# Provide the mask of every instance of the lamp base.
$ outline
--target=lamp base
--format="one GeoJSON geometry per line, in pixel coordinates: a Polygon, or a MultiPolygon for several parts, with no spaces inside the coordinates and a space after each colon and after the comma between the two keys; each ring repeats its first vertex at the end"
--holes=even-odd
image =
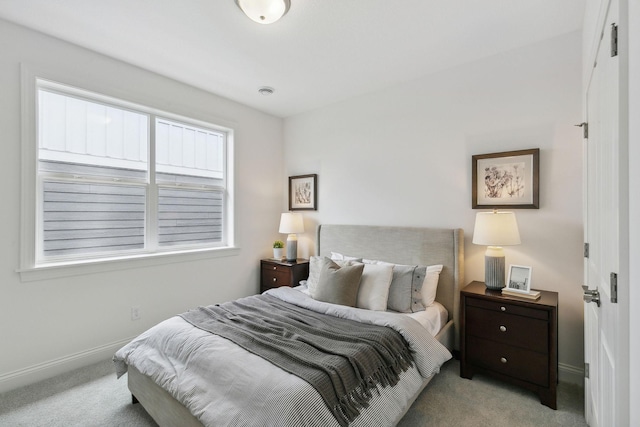
{"type": "Polygon", "coordinates": [[[488,289],[499,290],[505,287],[505,259],[504,255],[500,256],[485,255],[485,284],[488,289]]]}
{"type": "Polygon", "coordinates": [[[297,259],[297,239],[288,239],[287,241],[286,250],[287,254],[286,255],[286,261],[296,261],[297,259]]]}

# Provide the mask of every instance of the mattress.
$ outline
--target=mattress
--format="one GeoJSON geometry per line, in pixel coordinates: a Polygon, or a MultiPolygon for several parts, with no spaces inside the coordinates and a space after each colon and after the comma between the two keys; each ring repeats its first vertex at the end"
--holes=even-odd
{"type": "Polygon", "coordinates": [[[405,315],[415,320],[423,326],[431,335],[436,336],[447,323],[448,319],[448,312],[444,306],[437,302],[435,302],[423,311],[412,313],[406,313],[405,315]]]}
{"type": "MultiPolygon", "coordinates": [[[[235,426],[254,425],[260,419],[259,425],[302,426],[339,426],[317,392],[307,382],[272,365],[265,360],[244,350],[227,340],[193,327],[179,317],[174,317],[150,329],[118,352],[115,358],[118,374],[123,375],[129,365],[150,378],[190,411],[205,426],[235,426]]],[[[277,288],[267,292],[288,302],[331,315],[395,328],[409,341],[417,364],[403,373],[397,386],[383,388],[374,394],[369,407],[352,423],[353,427],[377,425],[394,425],[406,410],[407,405],[423,386],[426,379],[430,378],[451,355],[431,334],[425,333],[419,323],[402,314],[375,312],[318,302],[290,288],[277,288]]],[[[428,322],[427,315],[421,315],[428,322]]]]}

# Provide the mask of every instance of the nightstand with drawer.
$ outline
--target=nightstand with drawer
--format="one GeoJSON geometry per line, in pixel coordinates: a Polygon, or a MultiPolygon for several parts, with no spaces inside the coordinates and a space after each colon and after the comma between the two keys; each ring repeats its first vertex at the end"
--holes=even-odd
{"type": "Polygon", "coordinates": [[[299,259],[295,261],[290,261],[270,259],[265,259],[261,260],[261,276],[260,291],[261,293],[269,289],[282,286],[288,286],[293,287],[298,286],[299,282],[308,278],[309,270],[309,259],[299,259]]]}
{"type": "Polygon", "coordinates": [[[557,363],[557,318],[558,296],[557,292],[541,291],[541,296],[537,301],[503,295],[500,291],[487,289],[483,282],[472,282],[461,291],[460,310],[460,324],[461,332],[460,353],[461,357],[460,370],[461,377],[471,379],[476,372],[490,375],[501,380],[524,387],[538,394],[542,403],[556,410],[557,363]]]}

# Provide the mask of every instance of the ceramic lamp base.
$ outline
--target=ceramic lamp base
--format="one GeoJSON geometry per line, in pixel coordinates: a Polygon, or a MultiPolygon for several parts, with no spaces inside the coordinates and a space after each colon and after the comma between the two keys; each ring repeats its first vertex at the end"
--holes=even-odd
{"type": "Polygon", "coordinates": [[[296,261],[297,259],[297,238],[292,239],[288,237],[286,248],[286,260],[289,261],[296,261]]]}
{"type": "Polygon", "coordinates": [[[485,256],[485,284],[488,289],[499,290],[505,287],[505,257],[502,248],[497,249],[496,247],[489,247],[485,256]]]}

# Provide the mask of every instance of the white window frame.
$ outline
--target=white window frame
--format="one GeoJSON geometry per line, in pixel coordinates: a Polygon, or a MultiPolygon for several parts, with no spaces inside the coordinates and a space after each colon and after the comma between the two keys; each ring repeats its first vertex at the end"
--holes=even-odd
{"type": "MultiPolygon", "coordinates": [[[[240,250],[235,245],[234,194],[234,132],[232,128],[207,122],[151,107],[123,100],[122,96],[114,97],[103,94],[109,92],[96,90],[92,88],[80,89],[56,77],[48,77],[43,73],[36,73],[22,64],[22,125],[21,129],[22,149],[21,204],[21,244],[19,272],[23,281],[40,280],[119,269],[141,267],[216,257],[238,255],[240,250]],[[133,110],[147,114],[149,118],[149,137],[153,142],[155,127],[150,124],[158,118],[219,131],[227,134],[223,158],[226,172],[224,198],[223,244],[215,246],[208,245],[183,247],[160,247],[148,244],[157,231],[157,210],[148,208],[146,246],[144,250],[123,254],[103,255],[63,259],[40,259],[38,255],[41,239],[38,223],[40,216],[38,210],[41,206],[41,180],[38,176],[37,105],[38,91],[41,85],[64,94],[133,110]]],[[[148,154],[149,179],[147,194],[147,206],[157,206],[157,186],[155,182],[155,150],[150,143],[148,154]]]]}

